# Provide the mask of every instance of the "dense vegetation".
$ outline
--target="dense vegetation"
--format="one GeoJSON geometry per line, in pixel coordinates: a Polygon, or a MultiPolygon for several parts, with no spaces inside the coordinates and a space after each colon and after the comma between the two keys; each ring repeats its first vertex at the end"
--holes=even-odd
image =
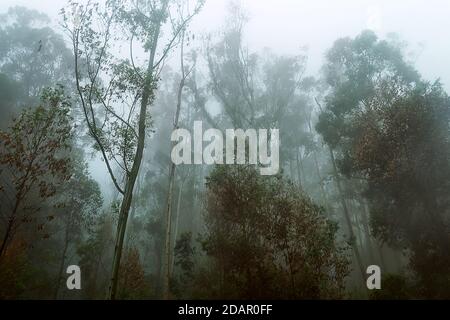
{"type": "Polygon", "coordinates": [[[61,29],[52,29],[47,15],[21,7],[10,8],[0,19],[0,299],[44,298],[49,299],[193,299],[325,299],[370,298],[377,299],[450,298],[450,99],[439,81],[427,81],[404,56],[404,47],[394,40],[381,40],[373,31],[363,31],[354,38],[339,38],[327,52],[320,74],[305,75],[307,57],[302,51],[296,56],[277,55],[270,51],[248,52],[243,35],[247,19],[239,7],[231,6],[226,26],[201,40],[189,31],[189,22],[201,11],[203,0],[190,7],[182,1],[110,1],[81,5],[71,1],[61,12],[61,29]],[[255,165],[174,165],[171,160],[171,132],[178,128],[192,128],[195,120],[210,128],[280,129],[280,172],[273,176],[261,176],[255,165]],[[383,289],[371,292],[366,289],[366,267],[377,264],[383,270],[383,289]],[[82,269],[82,290],[68,291],[65,285],[66,267],[77,264],[82,269]],[[104,173],[106,183],[92,178],[93,169],[104,173]]]}

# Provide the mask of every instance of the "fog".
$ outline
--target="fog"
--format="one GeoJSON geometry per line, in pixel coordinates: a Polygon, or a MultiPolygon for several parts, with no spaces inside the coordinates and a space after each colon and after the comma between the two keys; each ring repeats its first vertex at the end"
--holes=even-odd
{"type": "Polygon", "coordinates": [[[40,16],[17,7],[36,10],[50,17],[49,29],[24,22],[0,21],[0,202],[1,206],[0,299],[44,298],[50,299],[266,299],[449,299],[450,245],[450,104],[449,31],[450,2],[445,0],[207,0],[191,18],[189,14],[203,0],[143,0],[105,1],[75,1],[72,11],[67,0],[0,0],[0,17],[21,15],[38,22],[40,16]],[[68,264],[79,266],[86,276],[82,289],[66,290],[64,276],[68,264]],[[195,125],[201,133],[189,134],[195,125]],[[222,134],[232,129],[232,137],[222,134]]]}
{"type": "MultiPolygon", "coordinates": [[[[302,47],[307,46],[309,55],[308,71],[314,73],[320,68],[324,53],[338,37],[354,36],[364,29],[372,29],[381,37],[397,32],[401,39],[407,42],[411,50],[411,58],[424,76],[430,79],[441,78],[446,87],[450,89],[450,70],[443,70],[442,66],[450,55],[450,48],[447,44],[448,30],[448,16],[450,12],[450,3],[445,0],[399,0],[395,1],[383,0],[345,0],[341,1],[321,0],[314,1],[302,0],[241,0],[242,7],[248,11],[250,20],[245,30],[246,42],[251,50],[258,51],[268,47],[278,53],[297,54],[302,47]]],[[[224,22],[229,0],[213,0],[207,1],[203,9],[193,22],[191,28],[195,33],[202,34],[217,31],[224,22]]],[[[1,0],[0,11],[4,11],[10,6],[21,5],[44,12],[54,19],[54,25],[59,18],[58,12],[67,2],[62,0],[1,0]]]]}

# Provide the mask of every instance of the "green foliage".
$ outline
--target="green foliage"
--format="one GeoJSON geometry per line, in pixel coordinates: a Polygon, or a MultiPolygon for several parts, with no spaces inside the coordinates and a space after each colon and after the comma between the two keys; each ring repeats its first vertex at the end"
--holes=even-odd
{"type": "MultiPolygon", "coordinates": [[[[5,169],[1,171],[9,177],[11,185],[14,189],[16,200],[21,201],[33,188],[37,188],[40,197],[44,199],[54,195],[56,191],[57,184],[70,178],[69,166],[71,160],[65,153],[71,149],[72,127],[69,120],[70,104],[64,95],[62,88],[44,90],[42,97],[42,104],[37,108],[24,110],[13,123],[9,130],[0,132],[1,142],[0,163],[5,169]]],[[[4,186],[3,191],[7,191],[4,186]]]]}
{"type": "Polygon", "coordinates": [[[365,196],[370,200],[371,225],[375,235],[394,246],[407,249],[410,259],[410,265],[418,280],[417,296],[441,298],[449,296],[448,285],[450,270],[450,209],[449,205],[450,177],[450,146],[449,141],[450,100],[438,82],[431,85],[422,81],[418,73],[404,60],[400,49],[385,41],[379,41],[372,32],[365,32],[353,39],[339,39],[328,53],[325,68],[325,78],[331,90],[325,99],[326,108],[320,115],[317,129],[329,145],[337,151],[341,172],[350,177],[363,177],[366,184],[365,196]]]}
{"type": "Polygon", "coordinates": [[[211,262],[211,269],[206,272],[202,270],[198,280],[205,297],[250,299],[277,298],[297,299],[340,298],[343,293],[343,281],[347,273],[348,262],[343,249],[335,241],[336,226],[325,219],[321,208],[316,205],[296,187],[279,176],[269,177],[260,176],[254,167],[242,166],[218,166],[207,179],[207,198],[205,218],[207,231],[202,238],[203,247],[211,262]],[[217,279],[207,286],[206,281],[217,279]]]}
{"type": "Polygon", "coordinates": [[[450,269],[450,209],[449,205],[450,175],[450,142],[449,138],[450,100],[438,82],[414,91],[387,108],[376,109],[372,116],[357,120],[357,126],[360,136],[355,140],[352,154],[356,170],[364,173],[368,180],[367,195],[371,201],[372,211],[372,226],[375,233],[389,243],[410,248],[410,265],[416,273],[423,287],[420,293],[433,297],[447,297],[450,292],[446,291],[450,269]]]}
{"type": "Polygon", "coordinates": [[[105,265],[110,258],[108,254],[111,250],[114,237],[113,234],[113,222],[110,215],[102,214],[96,220],[94,225],[90,229],[87,239],[80,244],[77,249],[77,254],[79,257],[79,265],[85,275],[83,289],[83,297],[90,299],[104,299],[106,292],[108,280],[108,273],[105,278],[104,270],[105,265]]]}
{"type": "Polygon", "coordinates": [[[0,120],[0,129],[6,129],[9,121],[12,117],[17,103],[21,98],[20,83],[14,81],[10,79],[6,74],[0,73],[0,114],[2,114],[2,118],[0,120]]]}
{"type": "Polygon", "coordinates": [[[374,300],[406,300],[414,298],[415,294],[414,295],[415,289],[413,285],[407,277],[403,275],[391,274],[387,274],[383,276],[383,277],[381,290],[376,290],[371,294],[370,298],[374,300]]]}
{"type": "Polygon", "coordinates": [[[192,246],[192,233],[184,233],[181,235],[176,243],[174,250],[175,261],[175,265],[179,267],[182,271],[185,278],[189,278],[193,276],[192,275],[194,268],[193,256],[195,253],[195,247],[192,246]]]}
{"type": "Polygon", "coordinates": [[[325,97],[326,106],[319,118],[317,130],[323,137],[326,143],[333,148],[344,145],[347,138],[351,137],[354,133],[350,124],[352,117],[361,111],[370,108],[376,95],[375,88],[382,86],[385,90],[385,100],[394,99],[397,94],[414,86],[420,79],[418,73],[407,63],[403,59],[402,52],[396,45],[383,40],[379,40],[373,32],[367,30],[359,35],[354,39],[346,38],[337,40],[327,54],[327,61],[323,68],[325,81],[331,89],[329,94],[325,97]]]}
{"type": "Polygon", "coordinates": [[[48,26],[50,20],[46,15],[23,7],[12,7],[4,14],[0,15],[0,49],[0,71],[15,81],[20,83],[21,96],[18,102],[27,105],[35,104],[39,99],[43,89],[47,87],[52,87],[58,84],[64,85],[69,91],[74,83],[69,71],[73,69],[73,58],[71,52],[67,47],[64,38],[48,26]]]}

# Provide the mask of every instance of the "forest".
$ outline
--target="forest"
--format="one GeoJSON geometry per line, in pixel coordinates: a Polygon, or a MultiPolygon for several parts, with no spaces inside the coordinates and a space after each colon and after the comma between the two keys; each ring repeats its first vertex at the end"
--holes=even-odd
{"type": "MultiPolygon", "coordinates": [[[[0,6],[0,300],[44,299],[49,300],[214,300],[218,299],[329,300],[354,299],[371,300],[450,299],[450,99],[443,81],[419,70],[408,54],[409,46],[400,35],[390,35],[363,28],[348,36],[338,37],[325,49],[318,72],[311,72],[309,52],[300,47],[297,54],[284,54],[270,48],[256,50],[248,45],[247,29],[253,18],[243,1],[228,1],[223,23],[206,26],[209,32],[197,32],[191,26],[213,0],[68,0],[53,3],[59,8],[57,17],[27,6],[0,6]],[[367,285],[369,266],[378,266],[381,271],[381,287],[371,291],[367,285]],[[173,132],[192,132],[182,146],[182,161],[173,161],[180,148],[173,132]],[[81,287],[69,287],[70,265],[81,272],[81,287]],[[243,137],[228,139],[230,129],[242,129],[243,137]],[[201,123],[203,131],[194,130],[201,123]]],[[[443,73],[445,61],[439,61],[443,73]]]]}

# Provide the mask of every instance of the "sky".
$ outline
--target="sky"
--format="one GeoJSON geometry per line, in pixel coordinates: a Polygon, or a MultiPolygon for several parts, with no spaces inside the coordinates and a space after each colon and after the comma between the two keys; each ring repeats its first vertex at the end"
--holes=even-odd
{"type": "MultiPolygon", "coordinates": [[[[390,33],[398,33],[409,45],[414,54],[412,58],[416,66],[426,79],[433,80],[440,77],[447,90],[450,91],[450,68],[444,68],[450,57],[449,31],[450,1],[445,0],[281,0],[239,0],[243,7],[249,12],[250,20],[246,29],[246,41],[250,51],[258,51],[267,47],[280,54],[298,54],[303,46],[308,47],[309,62],[308,71],[315,74],[323,62],[324,54],[338,37],[353,36],[368,28],[374,30],[381,38],[390,33]]],[[[195,32],[201,34],[217,31],[223,23],[229,0],[206,0],[206,4],[199,16],[196,17],[191,27],[195,32]]],[[[0,0],[0,11],[5,11],[9,6],[22,5],[43,11],[56,20],[60,9],[66,4],[67,0],[0,0]]]]}
{"type": "MultiPolygon", "coordinates": [[[[398,33],[401,39],[409,44],[408,50],[412,53],[409,57],[424,78],[433,81],[440,78],[446,89],[450,94],[450,70],[449,66],[450,52],[449,34],[450,18],[450,1],[446,0],[290,0],[240,0],[241,5],[248,13],[250,19],[245,30],[245,40],[250,52],[256,52],[268,48],[278,54],[296,55],[301,53],[301,48],[306,46],[308,50],[308,74],[313,75],[317,73],[324,60],[324,54],[337,38],[349,36],[353,37],[365,29],[373,29],[382,39],[391,33],[398,33]]],[[[219,30],[224,23],[229,0],[206,0],[206,4],[191,26],[191,30],[196,34],[205,34],[219,30]]],[[[5,12],[9,6],[19,5],[40,10],[55,20],[54,25],[57,26],[58,14],[61,8],[67,4],[67,0],[0,0],[0,12],[5,12]]],[[[109,183],[105,170],[92,170],[92,174],[102,185],[109,183]]],[[[100,162],[92,166],[98,168],[103,167],[100,162]]]]}

